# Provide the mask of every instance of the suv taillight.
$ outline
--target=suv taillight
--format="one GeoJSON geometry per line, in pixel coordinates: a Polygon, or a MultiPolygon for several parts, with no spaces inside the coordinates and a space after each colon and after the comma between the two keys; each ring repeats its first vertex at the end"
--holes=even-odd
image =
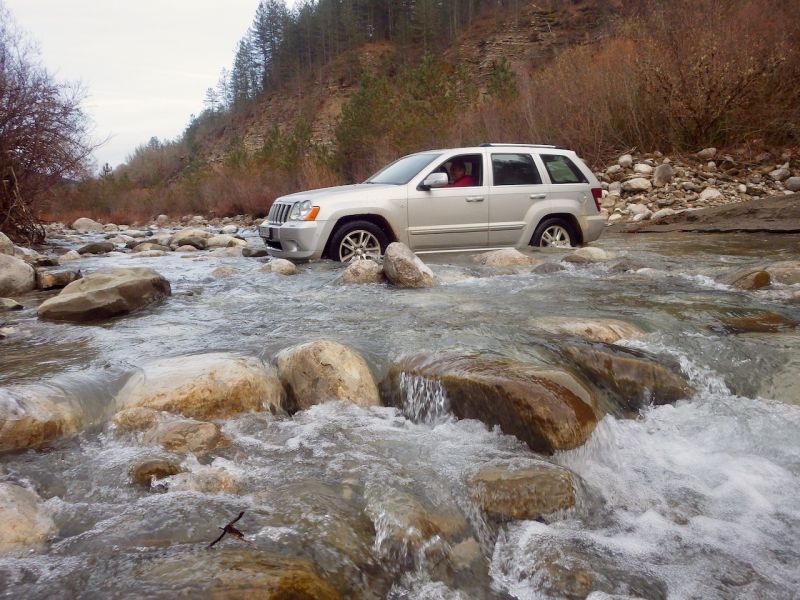
{"type": "Polygon", "coordinates": [[[602,189],[600,188],[592,188],[591,191],[596,206],[598,213],[601,209],[602,189]]]}

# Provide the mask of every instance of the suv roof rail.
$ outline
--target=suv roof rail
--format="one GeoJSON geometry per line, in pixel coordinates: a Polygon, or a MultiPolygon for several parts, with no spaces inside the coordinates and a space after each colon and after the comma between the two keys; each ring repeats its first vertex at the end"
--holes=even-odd
{"type": "Polygon", "coordinates": [[[562,147],[553,145],[539,144],[530,144],[508,143],[483,143],[478,146],[481,147],[521,147],[544,148],[558,149],[562,147]]]}

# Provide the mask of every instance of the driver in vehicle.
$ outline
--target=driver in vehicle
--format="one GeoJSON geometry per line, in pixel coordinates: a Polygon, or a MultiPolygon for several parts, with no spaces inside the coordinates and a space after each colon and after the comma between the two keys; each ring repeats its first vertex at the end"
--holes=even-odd
{"type": "Polygon", "coordinates": [[[466,174],[466,169],[463,160],[459,159],[456,159],[452,161],[450,169],[450,175],[453,182],[444,187],[465,187],[476,186],[477,184],[474,177],[466,174]]]}

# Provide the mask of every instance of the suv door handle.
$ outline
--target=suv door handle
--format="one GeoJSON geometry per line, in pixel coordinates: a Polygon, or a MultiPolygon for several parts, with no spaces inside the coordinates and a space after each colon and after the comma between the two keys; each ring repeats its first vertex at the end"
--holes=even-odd
{"type": "Polygon", "coordinates": [[[476,196],[466,197],[466,202],[482,202],[484,201],[484,197],[476,196]]]}
{"type": "Polygon", "coordinates": [[[531,194],[530,197],[530,199],[535,200],[545,199],[546,198],[546,194],[531,194]]]}

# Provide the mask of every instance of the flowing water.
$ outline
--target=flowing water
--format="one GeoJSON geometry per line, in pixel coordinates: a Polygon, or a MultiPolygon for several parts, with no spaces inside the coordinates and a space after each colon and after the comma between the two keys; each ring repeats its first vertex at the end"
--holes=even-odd
{"type": "MultiPolygon", "coordinates": [[[[797,598],[800,587],[800,405],[800,330],[735,334],[725,329],[725,320],[774,313],[800,322],[800,304],[788,300],[797,289],[779,286],[761,292],[736,291],[715,281],[726,270],[774,261],[800,259],[797,236],[747,235],[606,236],[597,245],[644,268],[618,273],[601,264],[544,275],[512,270],[492,275],[463,256],[424,257],[444,283],[430,290],[400,290],[378,285],[335,285],[339,266],[326,261],[304,265],[294,277],[260,273],[256,259],[106,256],[81,260],[83,272],[114,266],[151,265],[170,280],[174,295],[161,305],[96,326],[38,322],[34,308],[45,294],[24,298],[25,311],[0,316],[6,338],[0,341],[0,389],[47,386],[73,405],[86,426],[81,434],[39,449],[0,456],[0,480],[31,486],[42,496],[59,532],[47,548],[25,555],[0,557],[0,593],[13,598],[199,597],[219,580],[220,556],[234,562],[259,551],[306,559],[347,598],[454,598],[797,598]],[[623,344],[675,362],[698,391],[694,398],[643,410],[637,419],[604,418],[584,446],[546,458],[580,475],[579,505],[545,520],[490,524],[470,501],[466,480],[478,467],[499,462],[524,465],[537,458],[524,444],[476,421],[453,419],[444,390],[434,382],[403,376],[403,409],[324,404],[294,415],[246,414],[219,423],[233,444],[201,459],[178,456],[186,470],[200,474],[211,465],[234,478],[239,492],[215,494],[166,485],[148,489],[132,484],[127,470],[138,460],[167,452],[109,427],[111,399],[130,373],[154,358],[224,351],[270,360],[282,348],[321,337],[338,341],[362,353],[379,381],[393,361],[406,353],[455,349],[555,367],[557,338],[535,330],[538,316],[617,318],[639,325],[648,335],[623,344]],[[464,524],[456,541],[409,531],[406,527],[409,505],[464,524]],[[239,523],[250,544],[226,538],[216,550],[205,549],[224,524],[243,509],[246,515],[239,523]],[[468,569],[443,568],[441,559],[459,541],[479,555],[468,569]],[[239,269],[237,275],[215,279],[210,272],[221,264],[239,269]]],[[[558,261],[559,253],[541,253],[542,260],[558,261]]]]}

